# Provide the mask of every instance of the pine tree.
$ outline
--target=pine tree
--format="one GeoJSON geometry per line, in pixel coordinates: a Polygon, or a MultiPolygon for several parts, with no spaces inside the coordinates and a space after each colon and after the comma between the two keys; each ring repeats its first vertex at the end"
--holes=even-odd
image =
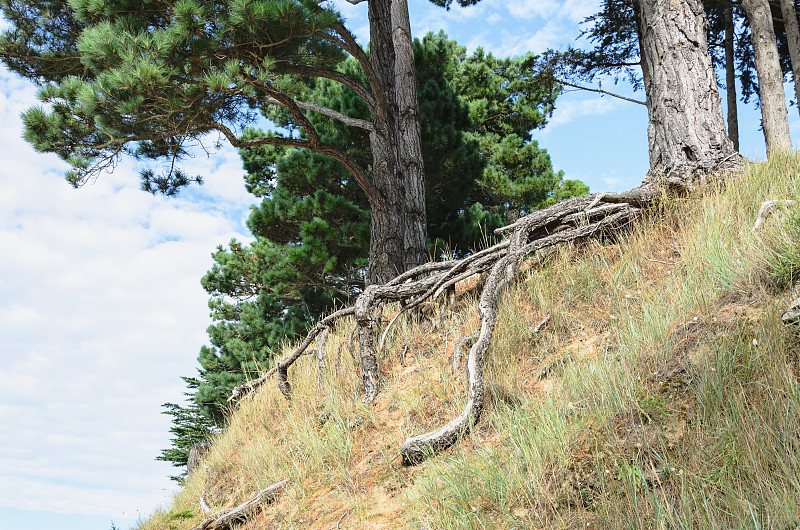
{"type": "MultiPolygon", "coordinates": [[[[200,408],[190,400],[186,407],[173,403],[165,403],[163,413],[172,417],[172,426],[169,431],[174,435],[171,447],[163,450],[161,455],[155,459],[172,462],[173,466],[178,467],[186,466],[192,448],[196,443],[208,441],[215,430],[215,425],[212,419],[202,412],[200,408]]],[[[197,390],[199,383],[196,379],[188,378],[183,378],[190,390],[197,390]]],[[[182,484],[186,477],[186,472],[169,478],[182,484]]],[[[191,397],[193,393],[189,392],[185,394],[191,397]]]]}
{"type": "Polygon", "coordinates": [[[164,170],[146,166],[140,171],[143,190],[170,195],[200,178],[181,171],[179,161],[197,145],[226,141],[239,148],[267,145],[301,148],[334,158],[345,167],[370,204],[371,218],[369,281],[382,282],[425,258],[424,187],[417,101],[407,8],[404,0],[371,0],[368,5],[372,54],[368,56],[345,27],[338,12],[315,0],[196,0],[129,2],[123,0],[54,2],[47,0],[1,1],[0,10],[11,26],[0,36],[0,58],[10,69],[42,85],[38,96],[45,105],[24,112],[25,138],[40,151],[55,153],[72,166],[66,178],[76,188],[117,164],[122,156],[159,162],[164,170]],[[347,153],[324,142],[325,131],[318,130],[307,116],[313,111],[353,127],[370,131],[371,172],[347,153]],[[322,78],[350,88],[369,112],[358,120],[302,98],[307,81],[322,78]],[[303,138],[276,134],[243,138],[239,133],[258,116],[253,109],[268,104],[283,108],[303,130],[303,138]],[[349,55],[360,74],[358,79],[337,69],[349,55]]]}

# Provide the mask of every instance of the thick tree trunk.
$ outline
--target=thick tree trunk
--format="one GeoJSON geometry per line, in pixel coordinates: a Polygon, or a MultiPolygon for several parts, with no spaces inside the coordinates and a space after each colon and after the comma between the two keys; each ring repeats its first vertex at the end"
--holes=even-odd
{"type": "Polygon", "coordinates": [[[742,0],[742,6],[745,11],[751,27],[751,37],[754,50],[756,70],[759,84],[760,102],[762,114],[762,125],[765,137],[768,154],[777,149],[791,150],[791,144],[783,83],[783,74],[780,66],[777,46],[769,4],[767,0],[742,0]]]}
{"type": "Polygon", "coordinates": [[[654,181],[666,178],[668,183],[681,187],[691,187],[689,179],[698,172],[705,173],[712,171],[728,160],[736,156],[733,145],[727,136],[715,76],[707,46],[705,14],[701,0],[636,0],[635,7],[649,117],[648,134],[651,169],[647,180],[654,181]]]}
{"type": "Polygon", "coordinates": [[[726,81],[728,136],[732,143],[735,150],[739,152],[738,115],[736,85],[736,77],[734,59],[734,35],[735,29],[733,15],[733,8],[729,6],[725,8],[725,36],[724,43],[725,59],[726,81]]]}
{"type": "Polygon", "coordinates": [[[391,37],[391,0],[369,0],[368,13],[370,25],[370,58],[375,76],[380,103],[372,117],[374,128],[370,135],[370,141],[373,160],[372,171],[374,184],[384,198],[378,203],[370,203],[371,233],[367,284],[382,284],[405,270],[404,250],[405,212],[405,190],[397,153],[397,111],[394,74],[395,55],[391,37]]]}
{"type": "Polygon", "coordinates": [[[399,161],[405,184],[405,203],[406,211],[404,241],[406,271],[427,261],[427,245],[425,197],[425,178],[421,145],[421,124],[417,90],[417,82],[407,0],[391,0],[392,40],[395,53],[395,91],[397,98],[397,133],[399,161]]]}
{"type": "Polygon", "coordinates": [[[401,175],[397,166],[397,153],[394,141],[393,127],[382,120],[374,120],[375,130],[370,133],[370,142],[373,159],[373,184],[382,196],[379,200],[370,202],[371,229],[370,237],[369,264],[367,285],[384,283],[405,270],[404,245],[405,213],[405,192],[401,175]]]}
{"type": "Polygon", "coordinates": [[[798,25],[797,15],[794,2],[793,0],[781,0],[781,9],[785,27],[792,68],[796,99],[798,103],[798,111],[800,111],[800,29],[798,25]]]}
{"type": "Polygon", "coordinates": [[[368,284],[384,283],[398,274],[427,261],[424,171],[421,146],[421,130],[413,52],[406,0],[369,0],[370,40],[370,58],[378,87],[380,104],[373,116],[374,131],[370,135],[373,158],[373,177],[375,186],[386,199],[381,204],[371,204],[372,230],[368,284]]]}

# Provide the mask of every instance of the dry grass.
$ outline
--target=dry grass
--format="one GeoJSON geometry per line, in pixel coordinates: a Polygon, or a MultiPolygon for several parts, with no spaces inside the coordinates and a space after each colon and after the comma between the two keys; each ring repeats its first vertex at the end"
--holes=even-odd
{"type": "Polygon", "coordinates": [[[776,155],[769,163],[753,166],[747,175],[697,197],[666,202],[620,239],[562,250],[541,269],[533,270],[505,295],[494,343],[486,360],[490,399],[477,427],[453,448],[415,468],[401,467],[397,452],[404,437],[436,427],[460,411],[466,387],[465,374],[450,371],[453,344],[478,323],[474,299],[434,307],[430,319],[397,321],[380,363],[385,387],[370,407],[361,403],[358,366],[346,347],[350,323],[344,323],[328,338],[328,368],[321,375],[312,357],[301,360],[291,372],[295,398],[287,402],[272,384],[244,401],[206,459],[167,512],[154,515],[141,529],[189,529],[203,518],[197,503],[202,491],[211,508],[231,506],[278,479],[289,477],[292,483],[275,504],[264,508],[245,528],[793,528],[800,526],[800,332],[778,321],[800,265],[800,235],[797,208],[771,220],[765,231],[755,235],[750,229],[762,200],[800,198],[800,158],[776,155]],[[551,320],[534,334],[531,330],[548,314],[551,320]]]}

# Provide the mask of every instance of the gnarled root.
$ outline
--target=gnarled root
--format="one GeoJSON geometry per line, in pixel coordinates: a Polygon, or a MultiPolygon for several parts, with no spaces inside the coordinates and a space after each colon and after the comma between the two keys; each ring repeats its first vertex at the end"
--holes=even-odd
{"type": "Polygon", "coordinates": [[[495,265],[487,281],[479,303],[479,312],[481,316],[480,333],[477,340],[470,350],[467,363],[469,376],[469,398],[461,414],[442,427],[432,432],[408,438],[401,447],[401,453],[404,464],[415,464],[423,460],[429,454],[433,454],[450,446],[476,422],[482,411],[484,402],[484,383],[482,357],[490,346],[495,325],[500,297],[503,289],[508,282],[506,271],[508,267],[512,267],[514,256],[508,256],[495,265]]]}

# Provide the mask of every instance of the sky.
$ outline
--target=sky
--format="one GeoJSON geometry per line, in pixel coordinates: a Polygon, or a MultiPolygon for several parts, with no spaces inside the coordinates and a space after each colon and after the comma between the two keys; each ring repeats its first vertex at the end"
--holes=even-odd
{"type": "MultiPolygon", "coordinates": [[[[62,179],[66,166],[53,155],[37,154],[21,137],[20,112],[36,103],[34,87],[0,67],[0,336],[0,516],[0,528],[83,530],[129,528],[161,506],[167,506],[176,486],[166,478],[175,472],[170,464],[153,460],[169,443],[170,418],[161,414],[161,403],[181,401],[185,386],[180,377],[194,375],[209,319],[206,297],[199,280],[212,263],[211,251],[233,238],[250,240],[244,222],[253,199],[243,189],[241,164],[233,148],[198,154],[185,165],[189,173],[203,175],[206,183],[175,198],[154,197],[140,191],[135,164],[129,161],[76,191],[62,179]]],[[[567,177],[581,179],[595,191],[621,191],[638,185],[648,168],[645,107],[592,93],[569,91],[560,97],[548,126],[533,135],[567,177]]],[[[415,37],[441,29],[472,51],[479,45],[501,57],[575,45],[580,20],[598,10],[596,0],[484,0],[476,6],[445,11],[424,0],[410,0],[411,22],[415,37]]],[[[764,142],[755,108],[740,104],[741,153],[752,159],[764,159],[764,142]]],[[[366,5],[336,1],[361,44],[367,43],[366,5]]],[[[795,146],[800,134],[797,107],[791,107],[790,120],[795,146]]],[[[620,92],[631,96],[629,88],[618,86],[620,92]]]]}

